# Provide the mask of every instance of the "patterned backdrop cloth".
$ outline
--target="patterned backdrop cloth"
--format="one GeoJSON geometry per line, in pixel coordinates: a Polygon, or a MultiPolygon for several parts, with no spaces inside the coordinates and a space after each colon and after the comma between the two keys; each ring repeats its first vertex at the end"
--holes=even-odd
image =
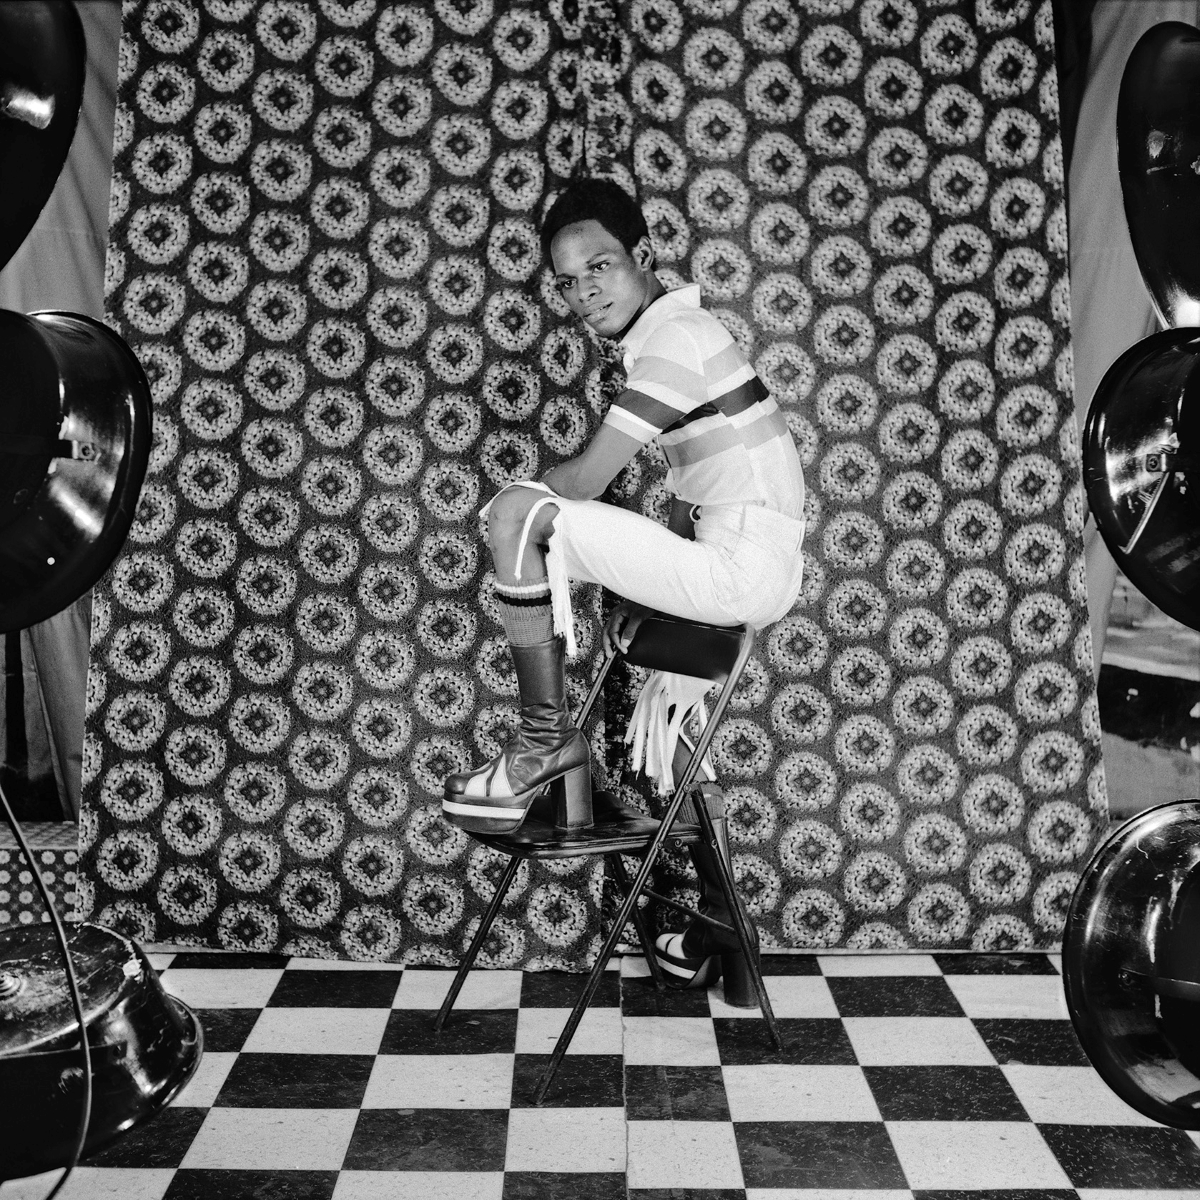
{"type": "MultiPolygon", "coordinates": [[[[297,954],[450,963],[459,957],[497,878],[500,860],[440,818],[442,776],[496,752],[515,721],[516,697],[476,511],[507,480],[531,476],[580,451],[622,381],[618,358],[570,319],[540,262],[535,222],[557,188],[580,171],[617,178],[643,202],[667,286],[695,279],[786,411],[809,478],[805,590],[793,613],[763,634],[713,752],[728,794],[737,873],[766,943],[783,946],[1041,948],[1057,942],[1073,886],[1107,818],[1080,546],[1083,515],[1073,411],[1063,182],[1050,0],[563,0],[526,5],[460,0],[391,5],[370,0],[152,0],[125,4],[107,281],[110,321],[134,347],[153,384],[156,446],[133,534],[95,596],[79,910],[142,939],[297,954]]],[[[487,964],[579,968],[594,951],[602,921],[601,874],[589,860],[524,866],[483,959],[487,964]]],[[[598,781],[645,805],[620,756],[633,679],[615,684],[593,737],[598,781]]],[[[653,515],[664,513],[663,462],[651,451],[615,480],[610,498],[653,515]]],[[[601,596],[579,588],[573,697],[596,667],[601,596]]],[[[682,859],[667,858],[664,887],[692,887],[682,859]]]]}

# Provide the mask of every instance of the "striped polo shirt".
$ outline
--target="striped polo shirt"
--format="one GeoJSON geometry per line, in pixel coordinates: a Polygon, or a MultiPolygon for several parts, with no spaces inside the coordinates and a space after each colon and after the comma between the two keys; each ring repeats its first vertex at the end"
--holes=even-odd
{"type": "Polygon", "coordinates": [[[798,454],[784,416],[724,325],[700,306],[700,286],[693,284],[667,292],[648,307],[621,340],[628,384],[604,417],[605,422],[645,444],[657,438],[668,460],[667,490],[691,504],[757,504],[795,518],[803,515],[804,483],[798,454]]]}

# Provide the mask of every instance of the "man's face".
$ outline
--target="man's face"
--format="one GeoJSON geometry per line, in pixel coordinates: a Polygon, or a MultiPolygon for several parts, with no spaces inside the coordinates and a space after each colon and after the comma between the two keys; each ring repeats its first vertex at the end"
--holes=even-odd
{"type": "Polygon", "coordinates": [[[590,219],[566,226],[557,233],[551,242],[551,258],[558,288],[571,310],[602,337],[618,338],[654,297],[652,265],[653,255],[648,239],[641,239],[630,252],[597,221],[590,219]]]}

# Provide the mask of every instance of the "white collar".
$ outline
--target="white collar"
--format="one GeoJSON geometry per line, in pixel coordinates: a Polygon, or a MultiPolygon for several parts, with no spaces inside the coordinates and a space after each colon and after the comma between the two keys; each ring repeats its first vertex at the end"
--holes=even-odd
{"type": "Polygon", "coordinates": [[[668,291],[651,303],[641,314],[620,341],[627,364],[636,358],[653,332],[678,312],[700,308],[701,289],[698,284],[692,283],[668,291]]]}

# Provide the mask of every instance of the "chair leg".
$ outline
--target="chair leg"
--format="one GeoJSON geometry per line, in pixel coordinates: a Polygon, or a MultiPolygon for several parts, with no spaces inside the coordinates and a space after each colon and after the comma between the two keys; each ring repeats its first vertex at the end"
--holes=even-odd
{"type": "Polygon", "coordinates": [[[549,1063],[538,1084],[534,1097],[534,1106],[540,1106],[564,1057],[576,1030],[599,985],[603,973],[620,937],[631,918],[637,900],[645,886],[676,816],[681,800],[675,800],[644,854],[643,861],[626,896],[582,991],[557,1041],[549,1063]]]}
{"type": "Polygon", "coordinates": [[[504,899],[514,879],[521,861],[519,857],[513,855],[500,880],[490,903],[434,1021],[433,1031],[440,1032],[459,994],[469,972],[498,914],[504,899]]]}
{"type": "MultiPolygon", "coordinates": [[[[640,907],[635,903],[632,912],[632,917],[643,952],[647,962],[655,990],[660,992],[665,990],[665,981],[654,951],[654,943],[645,924],[645,917],[640,907]]],[[[629,890],[629,878],[618,853],[607,856],[612,866],[617,883],[623,895],[627,895],[629,890]]]]}
{"type": "MultiPolygon", "coordinates": [[[[715,852],[713,856],[716,861],[722,889],[725,894],[728,910],[744,956],[759,1005],[775,1049],[782,1049],[782,1043],[773,1011],[762,976],[760,963],[754,947],[748,916],[739,901],[735,883],[730,867],[723,854],[715,852]]],[[[706,841],[717,850],[716,838],[711,819],[704,805],[697,805],[699,817],[706,841]]]]}

